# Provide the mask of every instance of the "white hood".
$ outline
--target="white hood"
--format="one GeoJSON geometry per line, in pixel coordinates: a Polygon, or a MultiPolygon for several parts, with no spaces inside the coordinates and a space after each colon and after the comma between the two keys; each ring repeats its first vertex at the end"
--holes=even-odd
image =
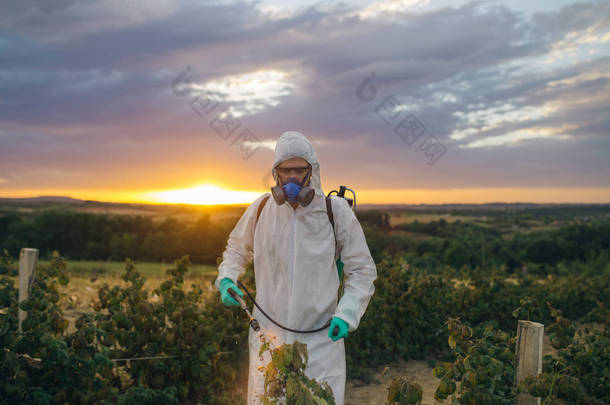
{"type": "Polygon", "coordinates": [[[278,185],[278,176],[276,168],[279,164],[286,160],[297,157],[305,159],[312,166],[312,174],[309,186],[314,189],[316,193],[324,197],[325,195],[321,187],[320,174],[320,168],[318,160],[312,144],[303,134],[295,131],[286,131],[278,138],[275,149],[275,157],[272,169],[273,179],[278,185]]]}

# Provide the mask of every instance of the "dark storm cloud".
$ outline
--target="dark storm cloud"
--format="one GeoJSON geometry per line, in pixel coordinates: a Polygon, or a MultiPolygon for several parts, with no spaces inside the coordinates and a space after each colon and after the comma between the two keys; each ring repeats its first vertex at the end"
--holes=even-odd
{"type": "MultiPolygon", "coordinates": [[[[352,90],[371,70],[377,73],[379,86],[391,86],[397,91],[443,80],[462,71],[469,71],[535,52],[548,45],[543,40],[513,46],[533,29],[524,25],[517,15],[505,7],[491,7],[482,12],[478,3],[421,14],[404,14],[404,20],[393,24],[345,17],[345,11],[323,12],[311,7],[290,18],[265,22],[252,3],[238,3],[230,5],[190,5],[153,20],[117,27],[103,24],[94,32],[79,32],[79,26],[62,20],[71,3],[59,1],[45,7],[21,6],[28,18],[15,19],[28,31],[28,24],[40,23],[40,15],[47,15],[47,24],[76,30],[72,36],[66,31],[62,39],[43,46],[24,37],[14,35],[6,40],[8,52],[3,65],[13,67],[2,76],[15,75],[17,80],[3,80],[0,86],[6,106],[0,118],[9,120],[24,113],[24,105],[30,105],[33,111],[32,118],[44,122],[59,116],[77,116],[86,121],[101,113],[105,119],[112,118],[115,109],[109,111],[110,117],[104,113],[108,105],[125,103],[117,113],[133,114],[147,104],[134,101],[150,99],[150,93],[160,92],[166,78],[154,74],[156,70],[173,68],[171,57],[190,54],[201,80],[217,75],[249,71],[256,67],[299,59],[309,76],[301,77],[304,93],[313,99],[324,96],[330,104],[336,105],[333,95],[345,105],[352,90]],[[84,108],[79,114],[57,114],[58,110],[74,111],[75,105],[84,108]],[[80,81],[89,92],[73,93],[69,89],[76,87],[80,81]],[[315,92],[314,81],[330,87],[326,92],[315,92]],[[109,81],[109,72],[119,72],[117,80],[109,81]],[[36,113],[36,104],[45,106],[45,113],[36,113]],[[19,96],[17,88],[29,90],[19,96]],[[246,58],[240,62],[240,52],[245,52],[246,58]],[[22,57],[10,57],[19,51],[22,57]],[[66,93],[71,93],[70,100],[66,100],[66,93]]],[[[574,24],[562,13],[566,29],[582,23],[583,17],[576,15],[574,24]]],[[[87,8],[81,5],[83,17],[87,17],[87,8]]],[[[552,24],[541,17],[541,26],[552,24]]],[[[553,26],[553,37],[560,27],[553,26]]],[[[68,16],[71,21],[77,17],[73,13],[68,16]]]]}

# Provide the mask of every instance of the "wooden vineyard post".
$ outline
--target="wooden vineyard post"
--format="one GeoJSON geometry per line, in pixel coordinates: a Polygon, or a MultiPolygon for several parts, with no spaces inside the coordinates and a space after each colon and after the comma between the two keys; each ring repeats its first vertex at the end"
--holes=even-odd
{"type": "MultiPolygon", "coordinates": [[[[34,280],[35,274],[35,267],[39,253],[38,249],[28,248],[22,248],[20,252],[19,263],[19,291],[18,300],[19,304],[28,298],[29,294],[29,290],[34,280]]],[[[20,309],[18,311],[18,328],[20,333],[22,329],[21,325],[27,316],[27,312],[20,309]]]]}
{"type": "MultiPolygon", "coordinates": [[[[544,325],[535,322],[519,320],[518,325],[515,362],[515,384],[517,384],[529,376],[536,376],[542,372],[542,356],[544,329],[544,325]]],[[[536,398],[528,394],[522,393],[517,395],[515,402],[516,405],[540,405],[540,398],[536,398]]]]}

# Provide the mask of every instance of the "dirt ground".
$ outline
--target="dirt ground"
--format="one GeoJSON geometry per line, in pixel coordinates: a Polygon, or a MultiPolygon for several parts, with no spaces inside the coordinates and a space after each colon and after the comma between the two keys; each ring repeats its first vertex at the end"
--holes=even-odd
{"type": "MultiPolygon", "coordinates": [[[[386,403],[388,386],[394,378],[402,376],[413,379],[421,386],[423,393],[422,404],[432,405],[441,403],[434,399],[434,393],[438,384],[439,380],[433,376],[432,370],[427,361],[414,361],[404,362],[388,365],[389,369],[382,378],[383,367],[373,375],[380,383],[377,384],[373,383],[366,385],[358,386],[349,381],[346,385],[345,405],[382,405],[386,403]]],[[[442,403],[450,403],[449,399],[442,403]]]]}

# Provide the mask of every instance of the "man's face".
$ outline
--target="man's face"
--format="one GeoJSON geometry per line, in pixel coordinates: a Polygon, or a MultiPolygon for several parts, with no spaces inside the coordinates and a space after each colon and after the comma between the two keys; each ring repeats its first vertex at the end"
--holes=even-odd
{"type": "MultiPolygon", "coordinates": [[[[291,177],[295,177],[301,183],[308,173],[310,168],[309,164],[305,159],[296,157],[284,161],[279,164],[276,168],[278,175],[282,185],[287,183],[288,179],[291,177]]],[[[309,177],[308,183],[310,179],[309,177]]]]}

